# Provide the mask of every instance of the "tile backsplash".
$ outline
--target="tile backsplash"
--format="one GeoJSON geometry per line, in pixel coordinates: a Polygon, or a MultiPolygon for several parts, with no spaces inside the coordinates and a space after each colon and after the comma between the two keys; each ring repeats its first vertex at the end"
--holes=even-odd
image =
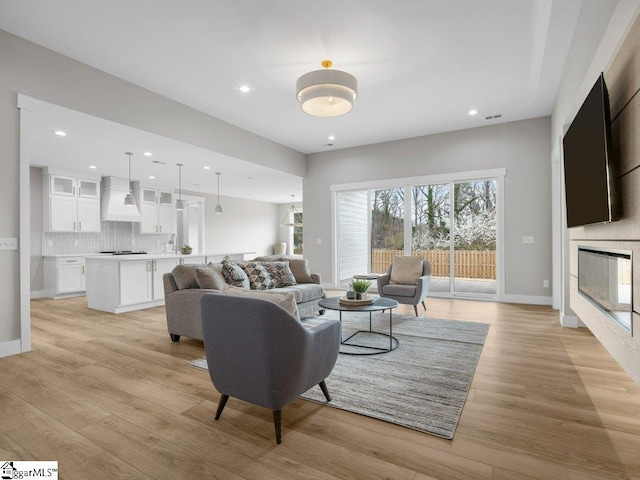
{"type": "Polygon", "coordinates": [[[78,254],[95,253],[103,251],[128,250],[136,251],[159,252],[165,248],[171,236],[170,234],[140,234],[136,232],[137,228],[130,222],[101,222],[101,233],[59,233],[43,232],[42,237],[42,255],[65,254],[78,254]]]}

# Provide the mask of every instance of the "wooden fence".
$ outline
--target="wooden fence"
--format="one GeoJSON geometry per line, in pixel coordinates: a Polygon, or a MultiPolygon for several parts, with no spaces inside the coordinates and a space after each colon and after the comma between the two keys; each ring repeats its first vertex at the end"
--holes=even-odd
{"type": "MultiPolygon", "coordinates": [[[[496,260],[495,251],[454,251],[455,269],[455,277],[460,278],[489,279],[496,280],[496,260]]],[[[432,263],[432,276],[448,277],[450,274],[450,254],[449,250],[415,250],[412,255],[421,257],[432,263]]],[[[393,261],[394,256],[400,256],[405,254],[402,250],[373,249],[372,252],[372,273],[384,273],[393,261]]]]}

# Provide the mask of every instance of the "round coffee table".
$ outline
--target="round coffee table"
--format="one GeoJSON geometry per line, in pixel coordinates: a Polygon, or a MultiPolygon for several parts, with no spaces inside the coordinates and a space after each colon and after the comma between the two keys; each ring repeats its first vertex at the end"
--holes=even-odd
{"type": "Polygon", "coordinates": [[[399,347],[399,340],[392,335],[392,310],[400,304],[397,301],[389,298],[376,298],[373,303],[365,305],[353,306],[340,303],[340,297],[330,297],[319,302],[319,306],[326,309],[338,311],[341,324],[342,324],[342,312],[369,312],[369,330],[359,330],[352,334],[346,338],[341,338],[341,344],[361,348],[365,350],[364,352],[345,352],[341,351],[340,353],[351,355],[373,355],[391,352],[399,347]],[[358,334],[366,333],[370,335],[377,335],[384,336],[389,338],[389,348],[382,348],[349,341],[358,335],[358,334]],[[389,310],[389,334],[372,331],[372,312],[389,310]]]}

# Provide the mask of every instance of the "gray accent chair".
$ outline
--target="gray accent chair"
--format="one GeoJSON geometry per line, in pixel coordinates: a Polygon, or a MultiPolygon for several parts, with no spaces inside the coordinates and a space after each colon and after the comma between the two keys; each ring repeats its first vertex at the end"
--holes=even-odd
{"type": "Polygon", "coordinates": [[[207,361],[212,383],[221,395],[215,417],[218,421],[229,396],[272,410],[277,444],[281,444],[281,411],[284,406],[315,385],[319,385],[328,402],[330,398],[325,382],[336,362],[340,344],[341,327],[339,320],[329,320],[312,328],[306,328],[299,321],[280,306],[262,299],[230,296],[214,293],[208,293],[201,296],[202,327],[207,361]]]}
{"type": "Polygon", "coordinates": [[[431,263],[424,259],[423,264],[422,275],[416,279],[416,284],[398,284],[390,283],[392,265],[389,266],[385,274],[377,278],[377,284],[378,292],[381,297],[387,297],[395,300],[402,304],[413,305],[414,309],[415,315],[418,316],[417,304],[421,303],[426,313],[426,306],[424,301],[429,291],[431,272],[431,263]]]}

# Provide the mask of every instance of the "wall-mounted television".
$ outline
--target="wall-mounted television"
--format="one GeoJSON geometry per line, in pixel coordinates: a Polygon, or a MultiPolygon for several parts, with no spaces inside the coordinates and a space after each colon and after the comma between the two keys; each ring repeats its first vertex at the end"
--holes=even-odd
{"type": "Polygon", "coordinates": [[[586,98],[566,133],[563,140],[564,171],[566,200],[567,226],[572,227],[613,221],[618,219],[616,192],[614,187],[615,177],[615,168],[611,145],[611,124],[608,94],[603,74],[601,74],[586,98]]]}

